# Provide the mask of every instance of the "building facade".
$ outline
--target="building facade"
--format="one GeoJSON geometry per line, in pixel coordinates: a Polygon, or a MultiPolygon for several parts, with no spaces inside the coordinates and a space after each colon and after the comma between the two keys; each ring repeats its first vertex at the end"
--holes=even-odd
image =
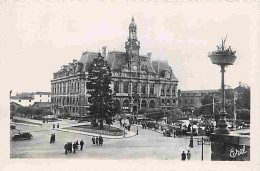
{"type": "Polygon", "coordinates": [[[22,93],[16,94],[15,96],[11,96],[10,102],[13,102],[18,104],[22,106],[31,106],[36,102],[50,102],[51,100],[51,92],[24,92],[22,93]]]}
{"type": "Polygon", "coordinates": [[[137,26],[133,17],[129,27],[129,35],[128,39],[125,43],[125,52],[115,51],[116,50],[109,52],[106,47],[103,47],[101,54],[96,52],[84,52],[79,60],[73,60],[73,62],[68,65],[63,65],[60,70],[53,74],[53,80],[51,80],[52,106],[52,111],[56,114],[60,114],[65,113],[73,115],[84,115],[88,113],[89,104],[86,83],[88,74],[88,70],[94,58],[96,58],[100,55],[104,56],[112,73],[112,84],[110,85],[113,92],[114,105],[119,113],[128,113],[137,112],[138,109],[145,108],[163,108],[169,110],[178,107],[178,95],[177,91],[178,81],[173,73],[172,69],[166,61],[151,61],[151,53],[147,53],[147,55],[139,55],[140,46],[140,42],[137,37],[137,26]]]}
{"type": "Polygon", "coordinates": [[[179,94],[179,107],[182,108],[193,107],[198,108],[202,106],[202,102],[201,101],[204,96],[210,93],[215,94],[216,94],[216,96],[220,94],[220,90],[189,90],[187,91],[180,91],[179,94]]]}
{"type": "Polygon", "coordinates": [[[51,102],[51,92],[35,92],[34,94],[34,98],[35,102],[51,102]]]}

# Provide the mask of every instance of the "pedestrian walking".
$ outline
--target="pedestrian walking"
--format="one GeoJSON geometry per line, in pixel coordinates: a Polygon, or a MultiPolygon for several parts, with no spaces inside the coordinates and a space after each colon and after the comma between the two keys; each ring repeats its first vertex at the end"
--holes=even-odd
{"type": "Polygon", "coordinates": [[[92,140],[93,145],[95,145],[95,137],[93,135],[92,140]]]}
{"type": "Polygon", "coordinates": [[[53,135],[53,144],[55,141],[55,132],[53,135]]]}
{"type": "Polygon", "coordinates": [[[50,144],[51,144],[53,139],[53,135],[51,135],[50,140],[50,144]]]}
{"type": "Polygon", "coordinates": [[[174,139],[176,136],[176,131],[174,129],[174,139]]]}
{"type": "Polygon", "coordinates": [[[53,124],[53,129],[55,129],[55,124],[53,124]]]}
{"type": "Polygon", "coordinates": [[[190,150],[188,150],[187,155],[187,159],[190,160],[191,156],[190,150]]]}
{"type": "Polygon", "coordinates": [[[186,159],[186,155],[184,151],[183,152],[181,155],[182,161],[185,161],[186,159]]]}
{"type": "Polygon", "coordinates": [[[76,148],[78,151],[78,145],[79,147],[78,139],[76,142],[76,148]]]}
{"type": "Polygon", "coordinates": [[[101,145],[102,147],[103,143],[103,138],[100,134],[99,139],[99,145],[101,145]]]}
{"type": "Polygon", "coordinates": [[[67,142],[64,146],[65,152],[66,155],[68,151],[68,144],[67,142]]]}
{"type": "Polygon", "coordinates": [[[99,145],[99,141],[98,143],[99,139],[98,137],[95,137],[96,145],[99,145]]]}
{"type": "Polygon", "coordinates": [[[59,124],[57,124],[57,128],[59,129],[59,124]]]}
{"type": "Polygon", "coordinates": [[[52,142],[53,144],[55,140],[54,139],[54,135],[52,133],[50,140],[50,145],[52,142]]]}
{"type": "Polygon", "coordinates": [[[69,145],[69,150],[71,154],[72,152],[72,142],[70,142],[69,145]]]}
{"type": "Polygon", "coordinates": [[[80,142],[80,150],[84,149],[83,148],[84,143],[82,139],[80,142]]]}
{"type": "Polygon", "coordinates": [[[77,146],[75,142],[73,144],[73,151],[75,154],[77,146]]]}

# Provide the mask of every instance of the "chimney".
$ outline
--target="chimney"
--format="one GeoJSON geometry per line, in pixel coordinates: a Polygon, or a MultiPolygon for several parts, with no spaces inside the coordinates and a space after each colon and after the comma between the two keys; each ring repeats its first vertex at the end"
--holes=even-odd
{"type": "Polygon", "coordinates": [[[105,47],[102,47],[102,55],[105,59],[107,56],[107,46],[103,46],[105,47]]]}
{"type": "Polygon", "coordinates": [[[150,58],[151,58],[152,53],[150,52],[146,54],[148,55],[147,56],[150,58]]]}

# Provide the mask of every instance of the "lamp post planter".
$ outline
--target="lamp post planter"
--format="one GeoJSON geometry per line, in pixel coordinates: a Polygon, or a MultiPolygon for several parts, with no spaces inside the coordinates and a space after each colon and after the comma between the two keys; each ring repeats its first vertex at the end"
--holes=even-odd
{"type": "Polygon", "coordinates": [[[226,66],[229,65],[233,65],[234,61],[236,60],[236,56],[235,55],[227,54],[213,54],[209,55],[209,56],[213,64],[220,65],[220,66],[222,65],[226,66]]]}
{"type": "Polygon", "coordinates": [[[236,59],[235,53],[237,52],[235,51],[233,51],[229,45],[229,48],[227,49],[225,48],[225,44],[226,40],[227,39],[223,40],[220,46],[217,46],[217,50],[210,53],[209,53],[208,57],[210,57],[212,63],[220,66],[221,68],[221,109],[219,113],[220,118],[217,124],[217,127],[216,134],[228,134],[230,133],[228,128],[227,127],[227,123],[226,118],[227,114],[225,110],[225,96],[224,81],[224,77],[225,67],[229,65],[233,65],[236,59]]]}

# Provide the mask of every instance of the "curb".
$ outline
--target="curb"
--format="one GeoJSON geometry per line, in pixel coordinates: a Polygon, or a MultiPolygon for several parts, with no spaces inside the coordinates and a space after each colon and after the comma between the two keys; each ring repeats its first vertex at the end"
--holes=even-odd
{"type": "MultiPolygon", "coordinates": [[[[78,131],[63,129],[62,128],[60,129],[55,128],[54,130],[53,128],[53,130],[66,132],[80,134],[88,136],[99,136],[100,134],[91,133],[87,132],[78,131]]],[[[106,135],[102,135],[103,138],[108,139],[119,139],[130,138],[137,135],[135,134],[137,133],[130,131],[134,134],[130,135],[126,134],[125,138],[124,136],[118,136],[118,137],[106,135]]]]}

